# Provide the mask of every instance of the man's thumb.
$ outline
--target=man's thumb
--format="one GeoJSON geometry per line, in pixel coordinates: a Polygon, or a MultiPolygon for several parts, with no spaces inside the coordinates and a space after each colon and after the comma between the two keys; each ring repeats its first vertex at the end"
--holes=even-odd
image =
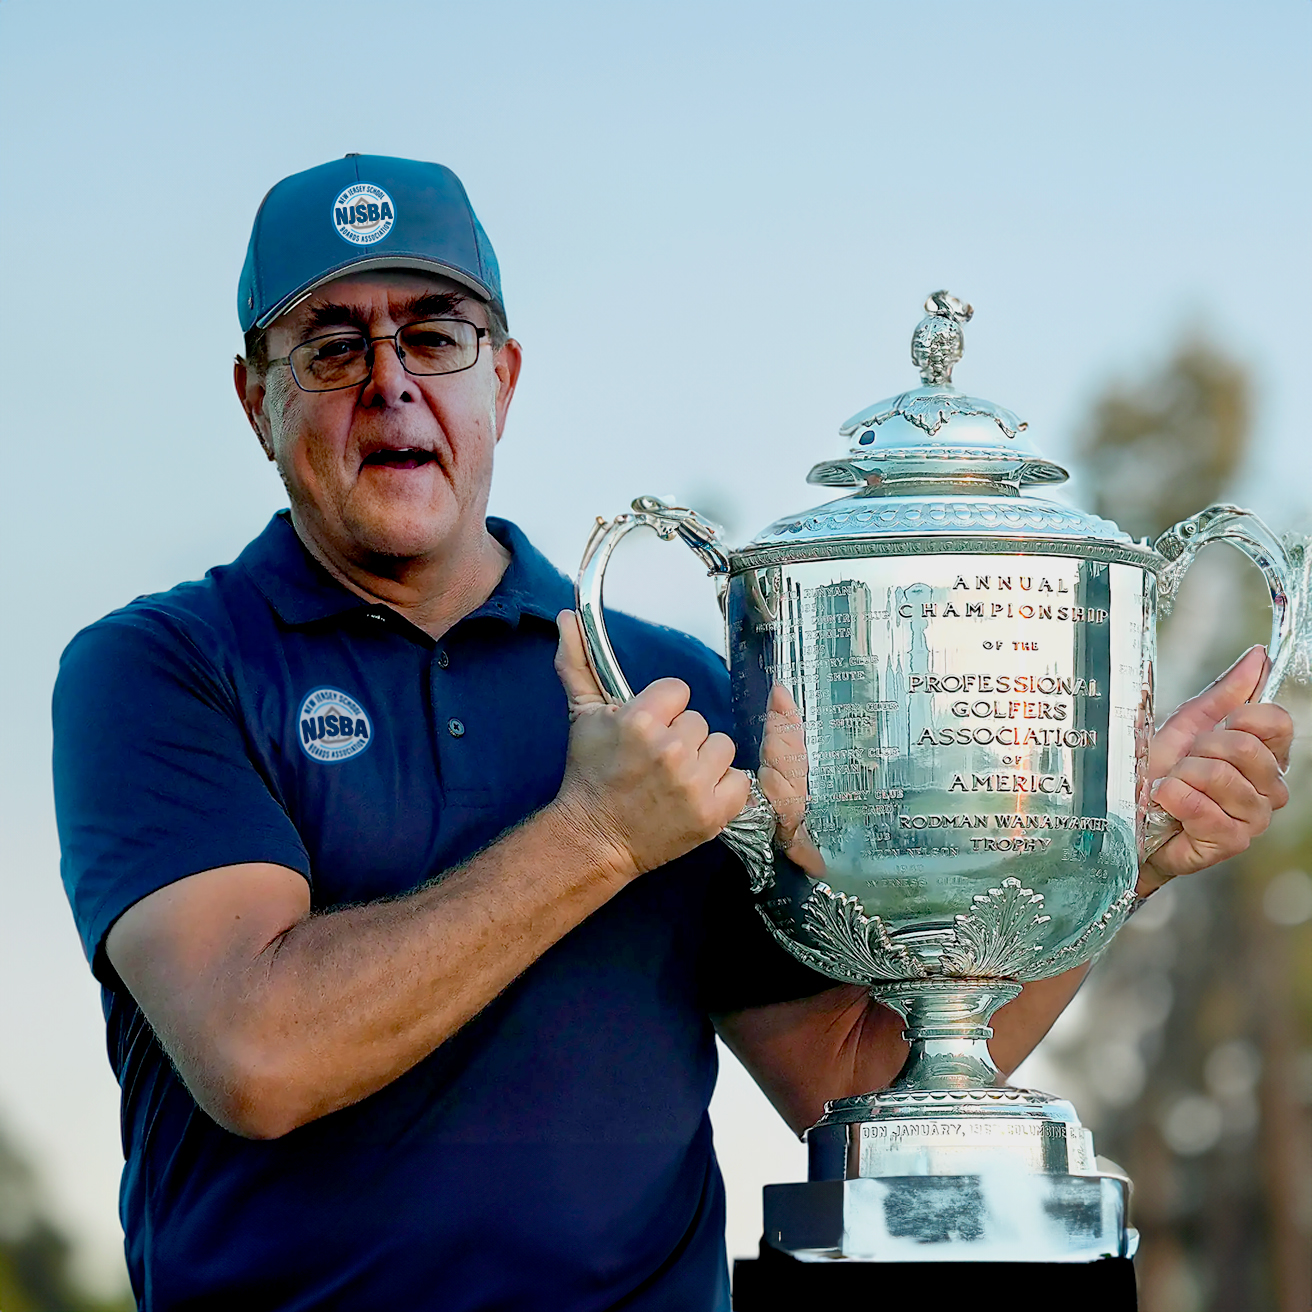
{"type": "Polygon", "coordinates": [[[575,611],[565,609],[556,616],[559,635],[559,641],[555,659],[555,668],[566,693],[573,719],[581,709],[608,704],[586,658],[581,630],[575,611]]]}
{"type": "Polygon", "coordinates": [[[1185,702],[1172,714],[1162,727],[1162,733],[1177,733],[1191,743],[1197,734],[1210,731],[1228,715],[1257,694],[1267,673],[1269,662],[1264,648],[1259,645],[1250,649],[1228,670],[1199,694],[1185,702]]]}

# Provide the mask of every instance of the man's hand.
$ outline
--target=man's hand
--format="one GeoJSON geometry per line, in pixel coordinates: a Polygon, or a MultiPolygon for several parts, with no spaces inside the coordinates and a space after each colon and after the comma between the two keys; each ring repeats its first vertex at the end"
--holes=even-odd
{"type": "Polygon", "coordinates": [[[1268,667],[1264,648],[1255,646],[1201,694],[1183,703],[1155,734],[1147,761],[1152,799],[1182,823],[1183,829],[1142,865],[1137,892],[1144,897],[1175,876],[1196,872],[1243,852],[1269,825],[1273,812],[1288,803],[1289,794],[1283,778],[1293,737],[1293,722],[1287,711],[1275,704],[1248,704],[1259,690],[1268,667]]]}
{"type": "Polygon", "coordinates": [[[758,778],[761,789],[774,808],[778,819],[775,841],[778,847],[811,878],[822,879],[827,873],[826,862],[810,836],[805,824],[806,807],[809,801],[809,763],[801,714],[791,693],[781,684],[775,683],[769,693],[758,778]]]}
{"type": "Polygon", "coordinates": [[[656,680],[623,707],[607,703],[587,662],[575,612],[565,610],[557,616],[560,638],[555,665],[568,699],[571,727],[564,779],[556,802],[584,831],[598,835],[613,853],[617,872],[629,879],[671,861],[716,836],[747,801],[749,785],[744,773],[731,767],[736,748],[727,734],[711,733],[704,717],[688,707],[690,688],[675,677],[656,680]]]}
{"type": "Polygon", "coordinates": [[[716,835],[747,799],[747,779],[731,767],[734,744],[686,707],[690,691],[677,680],[659,680],[626,707],[607,707],[586,665],[574,616],[564,611],[558,668],[569,698],[572,724],[564,782],[557,798],[464,863],[406,896],[312,915],[308,882],[294,870],[258,862],[203,871],[149,894],[120,916],[105,940],[108,958],[134,996],[200,1107],[234,1134],[270,1139],[366,1097],[394,1080],[459,1030],[540,956],[641,873],[676,857],[716,835]]]}

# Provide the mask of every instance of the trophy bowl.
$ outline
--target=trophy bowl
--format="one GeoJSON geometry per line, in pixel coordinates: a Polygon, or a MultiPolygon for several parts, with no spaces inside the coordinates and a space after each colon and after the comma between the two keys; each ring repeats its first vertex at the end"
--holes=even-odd
{"type": "Polygon", "coordinates": [[[691,546],[721,586],[737,741],[755,768],[751,802],[721,837],[743,860],[761,918],[788,952],[832,979],[864,986],[903,1016],[911,1054],[890,1088],[832,1101],[809,1132],[810,1181],[766,1188],[766,1240],[803,1260],[1091,1260],[1133,1252],[1125,1174],[1098,1158],[1070,1102],[1004,1084],[988,1053],[989,1017],[1027,982],[1063,973],[1096,956],[1134,909],[1138,865],[1179,828],[1148,796],[1157,615],[1168,611],[1184,571],[1204,544],[1225,540],[1252,559],[1269,585],[1273,619],[1264,701],[1274,696],[1301,643],[1307,608],[1304,553],[1237,506],[1213,505],[1150,542],[1133,540],[1113,524],[1028,490],[1064,481],[1067,472],[1032,449],[1016,414],[950,385],[972,308],[941,291],[929,297],[911,344],[922,385],[862,411],[841,427],[848,453],[813,467],[809,481],[847,494],[776,522],[738,551],[692,510],[640,496],[627,514],[596,524],[577,582],[578,611],[590,662],[606,695],[619,702],[631,696],[605,631],[601,592],[609,554],[625,534],[641,526],[691,546]]]}

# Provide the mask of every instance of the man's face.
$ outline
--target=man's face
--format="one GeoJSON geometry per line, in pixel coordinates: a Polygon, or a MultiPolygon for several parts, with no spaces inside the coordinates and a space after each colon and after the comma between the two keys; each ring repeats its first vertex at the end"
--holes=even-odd
{"type": "MultiPolygon", "coordinates": [[[[238,365],[237,388],[263,446],[278,466],[299,524],[327,551],[360,564],[372,558],[424,558],[456,553],[483,533],[495,446],[500,436],[519,369],[519,347],[512,341],[495,353],[483,337],[476,364],[458,373],[424,377],[407,374],[390,342],[376,343],[372,374],[360,385],[330,392],[302,392],[287,365],[273,365],[262,378],[238,365]]],[[[267,338],[269,359],[285,357],[304,340],[345,328],[381,338],[414,321],[437,317],[463,318],[483,329],[489,324],[483,304],[446,279],[406,271],[347,276],[325,285],[269,327],[267,338]]]]}

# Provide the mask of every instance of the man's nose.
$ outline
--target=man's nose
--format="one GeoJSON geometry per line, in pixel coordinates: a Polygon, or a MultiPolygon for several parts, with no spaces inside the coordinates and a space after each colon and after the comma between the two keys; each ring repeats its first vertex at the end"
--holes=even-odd
{"type": "Polygon", "coordinates": [[[407,374],[402,363],[399,346],[394,338],[384,338],[373,343],[370,374],[361,395],[361,403],[366,406],[380,403],[391,404],[413,400],[411,376],[407,374]]]}

